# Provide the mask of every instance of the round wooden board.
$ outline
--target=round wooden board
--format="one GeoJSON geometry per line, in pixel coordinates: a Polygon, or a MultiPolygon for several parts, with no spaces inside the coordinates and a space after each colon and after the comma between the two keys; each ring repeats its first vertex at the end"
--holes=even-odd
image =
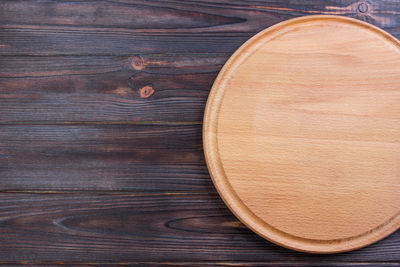
{"type": "Polygon", "coordinates": [[[387,33],[369,24],[353,19],[336,16],[307,16],[282,22],[259,33],[243,45],[226,63],[215,82],[208,100],[204,120],[203,137],[206,160],[213,182],[226,204],[241,221],[258,234],[273,242],[292,249],[315,253],[333,253],[347,251],[368,245],[390,234],[400,227],[400,42],[387,33]]]}

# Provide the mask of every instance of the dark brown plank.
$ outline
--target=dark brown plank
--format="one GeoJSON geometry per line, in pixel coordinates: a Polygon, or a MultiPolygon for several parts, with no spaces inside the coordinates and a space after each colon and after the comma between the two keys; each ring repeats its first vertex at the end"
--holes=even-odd
{"type": "Polygon", "coordinates": [[[30,54],[39,55],[62,54],[112,54],[117,53],[126,55],[141,53],[224,52],[232,52],[253,34],[275,23],[298,16],[317,14],[330,14],[350,16],[372,23],[399,37],[400,33],[399,6],[396,0],[372,1],[335,0],[329,1],[274,1],[230,1],[222,0],[216,1],[208,0],[199,2],[195,1],[143,1],[139,0],[131,1],[124,0],[114,1],[47,1],[31,0],[22,2],[7,0],[0,2],[0,54],[30,54]]]}
{"type": "MultiPolygon", "coordinates": [[[[189,74],[196,73],[201,74],[219,71],[225,62],[230,57],[231,53],[191,53],[177,54],[172,53],[168,54],[142,54],[127,56],[25,56],[0,56],[0,78],[33,78],[56,77],[87,75],[95,75],[114,74],[120,72],[128,73],[132,75],[142,73],[158,75],[177,74],[189,74]]],[[[86,84],[91,88],[92,84],[86,84]]]]}
{"type": "Polygon", "coordinates": [[[29,0],[22,3],[17,1],[7,1],[2,1],[2,5],[0,24],[33,25],[74,25],[82,27],[127,28],[157,29],[192,28],[213,27],[221,25],[242,22],[242,20],[238,18],[216,14],[209,14],[192,10],[187,10],[184,5],[170,1],[167,3],[159,1],[49,1],[45,1],[29,0]]]}
{"type": "Polygon", "coordinates": [[[136,122],[162,121],[167,122],[175,121],[194,122],[198,123],[202,121],[204,107],[210,89],[218,72],[230,54],[190,54],[178,55],[165,55],[109,56],[80,56],[45,57],[7,56],[0,57],[0,122],[52,122],[79,121],[113,121],[136,122]]]}
{"type": "Polygon", "coordinates": [[[34,261],[27,261],[21,262],[6,261],[0,262],[0,266],[16,266],[27,265],[35,267],[42,266],[71,266],[75,267],[82,266],[131,266],[149,267],[153,266],[157,267],[162,266],[168,266],[203,267],[201,266],[210,267],[238,266],[251,267],[322,267],[320,266],[329,267],[398,267],[400,263],[396,262],[331,262],[319,261],[297,262],[283,262],[279,261],[277,262],[273,261],[263,262],[247,262],[239,261],[231,262],[227,261],[219,262],[209,262],[205,261],[201,262],[107,262],[70,262],[54,261],[56,262],[48,261],[42,262],[34,261]]]}
{"type": "Polygon", "coordinates": [[[201,131],[201,125],[168,125],[164,126],[132,125],[117,125],[0,125],[0,191],[39,190],[85,190],[98,191],[109,190],[142,192],[147,191],[214,191],[205,163],[202,150],[201,131]]]}
{"type": "Polygon", "coordinates": [[[348,253],[333,255],[311,255],[284,249],[264,240],[243,226],[229,211],[217,195],[209,194],[102,194],[4,194],[0,195],[0,256],[3,261],[40,261],[99,262],[117,261],[124,262],[156,262],[245,261],[262,262],[267,261],[300,262],[338,262],[399,261],[400,231],[382,241],[369,247],[348,253]]]}

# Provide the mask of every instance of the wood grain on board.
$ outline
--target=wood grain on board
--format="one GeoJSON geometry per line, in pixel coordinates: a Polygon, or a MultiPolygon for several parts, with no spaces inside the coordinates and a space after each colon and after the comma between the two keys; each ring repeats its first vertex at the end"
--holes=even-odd
{"type": "Polygon", "coordinates": [[[0,227],[0,257],[3,262],[23,261],[62,262],[178,262],[246,262],[291,262],[295,263],[342,262],[392,262],[400,261],[398,250],[400,234],[396,233],[378,244],[348,253],[332,255],[318,255],[306,254],[286,249],[273,244],[254,234],[237,220],[230,212],[217,194],[170,193],[156,194],[132,193],[110,193],[104,194],[85,193],[69,194],[10,194],[0,193],[1,208],[0,227]]]}
{"type": "Polygon", "coordinates": [[[380,243],[362,250],[336,256],[316,257],[286,250],[265,241],[242,226],[227,209],[215,192],[206,169],[201,148],[201,123],[208,93],[221,67],[234,51],[255,33],[278,22],[299,16],[315,14],[332,14],[348,16],[369,22],[400,38],[400,7],[397,1],[288,1],[135,1],[125,0],[103,1],[48,1],[36,0],[20,1],[0,0],[0,191],[5,192],[0,195],[0,264],[9,265],[34,264],[39,265],[110,265],[117,263],[141,266],[163,266],[167,265],[194,266],[307,266],[313,265],[346,266],[392,266],[399,262],[400,241],[397,233],[380,243]],[[164,227],[164,222],[178,220],[175,226],[164,227]],[[123,191],[126,195],[113,195],[123,191]],[[136,194],[150,194],[142,197],[136,194]]]}
{"type": "Polygon", "coordinates": [[[399,177],[400,127],[400,42],[380,29],[358,20],[337,16],[320,15],[303,17],[286,21],[263,31],[248,41],[232,56],[218,76],[209,97],[204,118],[203,138],[205,154],[210,173],[221,196],[234,213],[252,230],[271,241],[289,248],[312,253],[335,253],[357,249],[378,241],[400,228],[400,181],[399,177]]]}
{"type": "Polygon", "coordinates": [[[165,53],[234,52],[240,45],[257,32],[278,22],[298,16],[320,14],[344,15],[364,20],[389,31],[397,37],[400,33],[399,7],[396,0],[370,1],[337,0],[333,1],[237,1],[175,1],[44,1],[32,0],[23,2],[7,0],[0,3],[0,55],[12,54],[16,55],[27,54],[35,55],[72,54],[112,54],[165,53]]]}
{"type": "Polygon", "coordinates": [[[25,190],[86,190],[93,191],[106,190],[129,191],[214,191],[204,160],[201,138],[201,125],[115,125],[0,125],[0,191],[25,190]]]}
{"type": "Polygon", "coordinates": [[[52,57],[4,56],[0,57],[0,123],[21,122],[46,123],[55,123],[77,121],[84,122],[88,121],[113,122],[201,122],[205,103],[211,86],[219,70],[229,55],[225,54],[187,54],[185,55],[143,55],[121,56],[70,56],[52,57]]]}

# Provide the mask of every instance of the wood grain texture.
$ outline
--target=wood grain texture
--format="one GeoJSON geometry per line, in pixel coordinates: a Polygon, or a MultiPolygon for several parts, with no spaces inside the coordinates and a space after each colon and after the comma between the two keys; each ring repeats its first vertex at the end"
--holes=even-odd
{"type": "Polygon", "coordinates": [[[377,245],[356,252],[330,257],[315,257],[285,250],[261,239],[242,226],[228,211],[213,189],[204,162],[201,149],[201,123],[207,95],[215,78],[223,64],[238,47],[257,32],[278,22],[294,17],[313,14],[337,14],[361,19],[384,29],[396,37],[400,36],[400,7],[396,0],[355,1],[351,0],[312,1],[242,1],[212,0],[198,1],[148,1],[126,0],[100,1],[2,0],[0,4],[0,189],[0,207],[1,226],[0,261],[1,266],[35,265],[40,266],[113,266],[117,264],[135,266],[398,266],[400,242],[397,233],[377,245]],[[208,192],[212,194],[181,194],[185,191],[208,192]],[[179,222],[167,227],[163,223],[175,219],[179,222]],[[61,218],[70,223],[61,226],[56,223],[61,218]],[[20,192],[32,192],[41,194],[20,194],[20,192]]]}
{"type": "Polygon", "coordinates": [[[206,159],[213,181],[222,197],[235,214],[248,226],[262,236],[280,245],[302,251],[316,253],[335,253],[357,249],[375,242],[397,230],[400,226],[400,181],[399,172],[400,108],[400,42],[380,29],[358,20],[335,16],[320,16],[303,17],[283,22],[261,32],[244,44],[227,62],[213,86],[206,108],[203,137],[206,159]]]}
{"type": "Polygon", "coordinates": [[[379,243],[357,251],[329,256],[304,254],[279,247],[254,234],[235,218],[216,194],[37,194],[2,194],[0,197],[0,257],[3,262],[11,261],[74,262],[145,262],[150,260],[154,262],[210,262],[239,261],[262,262],[266,261],[303,263],[312,262],[379,262],[383,261],[400,262],[398,247],[400,237],[399,232],[379,243]]]}
{"type": "Polygon", "coordinates": [[[201,137],[201,125],[171,125],[167,126],[147,125],[115,125],[6,125],[0,126],[0,191],[25,190],[81,190],[100,191],[104,190],[131,191],[143,192],[150,191],[214,191],[203,157],[201,137]]]}
{"type": "Polygon", "coordinates": [[[61,54],[135,54],[139,53],[228,52],[233,52],[244,42],[255,33],[278,22],[298,16],[320,14],[344,15],[361,19],[381,27],[396,36],[400,35],[400,22],[398,16],[399,9],[396,0],[370,1],[337,0],[333,1],[257,1],[203,1],[199,4],[195,1],[47,1],[31,0],[22,2],[7,0],[0,3],[1,20],[0,35],[0,54],[6,55],[13,54],[17,55],[26,54],[44,55],[61,54]]]}
{"type": "Polygon", "coordinates": [[[270,261],[252,262],[234,261],[236,262],[226,261],[220,261],[214,262],[210,261],[196,262],[150,262],[152,261],[140,262],[137,261],[133,262],[79,262],[47,261],[25,261],[21,262],[5,261],[0,263],[2,266],[31,266],[35,267],[48,266],[70,266],[74,267],[95,266],[132,266],[149,267],[156,266],[154,267],[164,266],[207,267],[224,267],[233,266],[256,267],[318,267],[322,266],[331,267],[398,267],[400,263],[394,262],[335,262],[317,261],[295,262],[270,261]]]}
{"type": "Polygon", "coordinates": [[[129,57],[113,56],[79,57],[75,56],[59,57],[12,57],[6,56],[0,57],[0,123],[18,122],[53,123],[71,121],[156,122],[195,122],[199,124],[202,120],[204,107],[209,90],[219,70],[227,58],[228,54],[182,54],[180,55],[134,55],[129,57]],[[152,87],[153,93],[145,95],[142,90],[147,87],[152,87]]]}

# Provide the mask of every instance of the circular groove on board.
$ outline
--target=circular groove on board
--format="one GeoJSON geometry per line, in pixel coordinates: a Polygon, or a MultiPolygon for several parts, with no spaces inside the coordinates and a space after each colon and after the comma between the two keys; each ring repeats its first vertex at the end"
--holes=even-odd
{"type": "Polygon", "coordinates": [[[256,233],[277,244],[297,250],[315,253],[333,253],[353,250],[380,240],[399,228],[400,224],[400,85],[400,43],[392,36],[376,27],[361,21],[344,17],[316,15],[297,18],[277,24],[259,33],[239,48],[223,67],[214,84],[208,99],[204,118],[203,139],[206,162],[215,186],[226,204],[239,219],[256,233]]]}

